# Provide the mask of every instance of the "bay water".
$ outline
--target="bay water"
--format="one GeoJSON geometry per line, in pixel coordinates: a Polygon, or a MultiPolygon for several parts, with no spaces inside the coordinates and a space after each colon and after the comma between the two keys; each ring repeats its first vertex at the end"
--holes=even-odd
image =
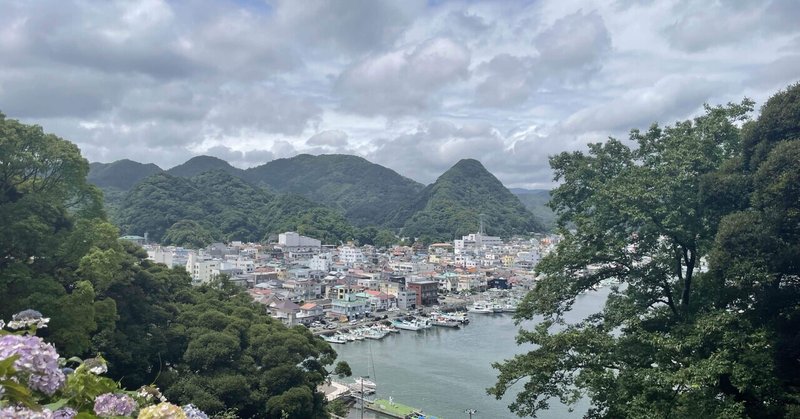
{"type": "MultiPolygon", "coordinates": [[[[499,400],[485,392],[495,383],[498,371],[490,365],[534,349],[531,345],[517,346],[515,338],[520,327],[530,330],[536,323],[536,319],[516,326],[511,314],[470,314],[471,323],[458,329],[435,327],[418,332],[408,331],[390,335],[381,340],[365,340],[334,346],[338,354],[337,361],[348,361],[354,376],[368,376],[377,383],[377,392],[373,397],[385,399],[392,397],[394,402],[413,406],[439,418],[468,418],[467,409],[476,409],[473,419],[494,418],[513,418],[518,417],[507,408],[522,387],[521,383],[509,390],[503,399],[499,400]]],[[[608,288],[580,295],[573,308],[565,317],[568,322],[575,322],[601,310],[608,294],[608,288]]],[[[566,406],[553,399],[550,409],[537,416],[546,419],[556,419],[582,417],[589,406],[588,401],[580,402],[571,413],[566,406]]],[[[357,404],[350,414],[349,418],[360,418],[361,414],[357,404]]],[[[367,411],[364,418],[381,417],[367,411]]]]}

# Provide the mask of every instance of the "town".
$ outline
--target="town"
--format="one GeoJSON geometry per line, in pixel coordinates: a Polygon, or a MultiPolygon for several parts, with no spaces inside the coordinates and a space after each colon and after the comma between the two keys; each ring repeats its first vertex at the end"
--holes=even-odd
{"type": "Polygon", "coordinates": [[[231,283],[246,289],[256,302],[263,304],[270,314],[288,326],[302,324],[306,326],[336,328],[331,324],[353,322],[385,312],[409,312],[439,307],[464,308],[475,301],[475,295],[491,289],[524,291],[529,289],[535,279],[533,268],[541,257],[556,246],[558,235],[538,235],[528,239],[516,238],[505,241],[498,237],[475,233],[450,242],[432,244],[426,248],[416,245],[378,249],[372,246],[357,246],[351,243],[338,246],[322,245],[320,240],[291,232],[279,234],[276,243],[262,244],[237,242],[212,244],[200,250],[148,244],[145,237],[124,235],[123,239],[142,244],[151,260],[174,267],[184,267],[191,276],[193,285],[208,284],[224,275],[231,283]]]}

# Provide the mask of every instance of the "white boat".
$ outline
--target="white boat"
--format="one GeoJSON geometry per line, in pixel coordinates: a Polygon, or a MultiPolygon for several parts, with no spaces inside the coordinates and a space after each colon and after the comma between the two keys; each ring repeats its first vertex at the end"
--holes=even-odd
{"type": "Polygon", "coordinates": [[[425,324],[417,320],[410,321],[404,320],[394,320],[393,325],[398,329],[416,331],[426,328],[425,324]]]}
{"type": "Polygon", "coordinates": [[[448,319],[442,316],[436,316],[430,323],[435,326],[455,328],[460,328],[460,322],[454,320],[448,319]]]}
{"type": "Polygon", "coordinates": [[[335,336],[328,336],[322,335],[323,340],[324,340],[329,343],[333,343],[342,344],[346,343],[346,340],[340,338],[335,336]]]}
{"type": "Polygon", "coordinates": [[[477,301],[473,303],[473,305],[468,307],[469,312],[485,314],[489,314],[494,313],[493,304],[489,302],[485,301],[477,301]]]}
{"type": "Polygon", "coordinates": [[[375,382],[363,377],[357,377],[354,384],[360,386],[364,385],[362,386],[366,389],[373,389],[373,390],[377,388],[377,384],[375,382]]]}

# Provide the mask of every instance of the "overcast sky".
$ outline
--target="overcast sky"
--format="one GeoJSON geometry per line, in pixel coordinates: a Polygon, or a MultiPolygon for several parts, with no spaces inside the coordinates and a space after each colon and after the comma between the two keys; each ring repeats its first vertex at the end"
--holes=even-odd
{"type": "Polygon", "coordinates": [[[547,156],[613,136],[624,138],[628,130],[655,122],[669,123],[698,114],[704,102],[718,104],[750,97],[760,106],[766,98],[800,78],[800,4],[795,0],[751,1],[659,1],[638,0],[566,1],[299,1],[295,0],[76,2],[62,0],[4,1],[0,4],[0,110],[10,117],[38,125],[78,144],[88,160],[106,162],[127,158],[168,168],[199,154],[215,155],[243,168],[302,153],[343,153],[359,155],[427,184],[461,158],[477,158],[507,186],[536,188],[552,184],[547,156]]]}

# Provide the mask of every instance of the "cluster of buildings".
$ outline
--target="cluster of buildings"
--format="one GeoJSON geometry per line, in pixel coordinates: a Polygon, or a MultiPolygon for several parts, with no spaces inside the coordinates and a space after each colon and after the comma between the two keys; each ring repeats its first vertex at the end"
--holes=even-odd
{"type": "Polygon", "coordinates": [[[532,269],[541,257],[556,245],[558,237],[551,236],[505,241],[499,238],[475,233],[449,243],[435,243],[426,248],[412,246],[396,246],[387,250],[379,250],[372,246],[356,246],[352,244],[337,246],[323,246],[319,240],[290,231],[279,235],[277,243],[265,244],[236,242],[212,244],[204,249],[191,249],[143,244],[151,260],[175,267],[185,267],[195,285],[207,284],[224,275],[232,282],[247,289],[255,301],[264,304],[272,315],[290,325],[301,323],[308,324],[326,317],[343,320],[357,318],[373,313],[396,309],[409,310],[438,304],[442,295],[480,292],[490,288],[528,287],[534,279],[532,269]]]}

